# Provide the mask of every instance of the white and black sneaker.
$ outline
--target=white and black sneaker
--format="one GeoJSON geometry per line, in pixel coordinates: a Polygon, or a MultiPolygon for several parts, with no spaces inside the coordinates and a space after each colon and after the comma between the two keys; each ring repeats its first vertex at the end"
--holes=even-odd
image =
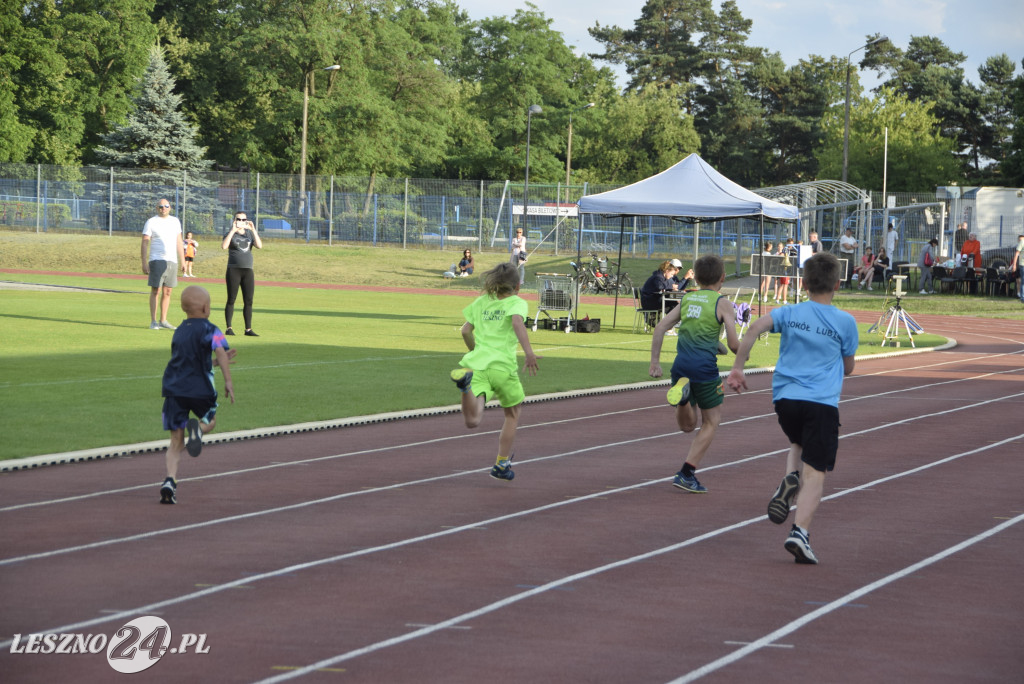
{"type": "Polygon", "coordinates": [[[172,477],[167,477],[162,484],[160,491],[160,504],[176,504],[176,482],[172,477]]]}
{"type": "Polygon", "coordinates": [[[795,471],[787,474],[768,504],[767,511],[768,518],[775,524],[781,524],[785,522],[789,514],[792,500],[796,495],[799,490],[800,484],[799,472],[795,471]]]}
{"type": "Polygon", "coordinates": [[[805,564],[817,564],[818,560],[814,554],[809,544],[809,534],[796,525],[793,525],[790,533],[784,545],[786,549],[794,556],[796,563],[805,564]]]}

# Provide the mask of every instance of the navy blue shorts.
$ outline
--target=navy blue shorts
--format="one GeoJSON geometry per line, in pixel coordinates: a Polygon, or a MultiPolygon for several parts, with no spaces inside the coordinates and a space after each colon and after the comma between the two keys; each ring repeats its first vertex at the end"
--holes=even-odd
{"type": "Polygon", "coordinates": [[[163,426],[165,430],[173,430],[185,428],[189,419],[190,413],[195,415],[204,423],[209,423],[214,420],[218,404],[215,397],[211,398],[173,397],[165,397],[163,407],[163,426]]]}
{"type": "Polygon", "coordinates": [[[809,401],[785,399],[779,399],[774,404],[779,424],[789,441],[802,447],[802,461],[816,470],[824,472],[833,470],[838,449],[839,424],[839,413],[837,407],[809,401]]]}

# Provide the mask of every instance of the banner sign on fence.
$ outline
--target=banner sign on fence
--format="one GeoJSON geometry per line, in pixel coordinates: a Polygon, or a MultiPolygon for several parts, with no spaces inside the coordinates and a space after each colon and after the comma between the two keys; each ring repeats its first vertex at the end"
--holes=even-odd
{"type": "MultiPolygon", "coordinates": [[[[574,204],[564,204],[560,205],[552,204],[547,204],[543,205],[529,205],[528,214],[532,216],[545,216],[574,217],[578,216],[578,207],[574,204]]],[[[513,204],[512,209],[513,215],[523,215],[523,205],[513,204]]]]}

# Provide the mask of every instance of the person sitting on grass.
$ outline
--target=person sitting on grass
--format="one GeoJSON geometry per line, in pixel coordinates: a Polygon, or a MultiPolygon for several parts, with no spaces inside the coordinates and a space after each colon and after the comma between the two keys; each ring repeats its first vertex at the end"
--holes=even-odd
{"type": "Polygon", "coordinates": [[[473,274],[475,266],[474,259],[470,249],[465,249],[462,258],[457,265],[455,273],[457,277],[467,277],[473,274]]]}
{"type": "Polygon", "coordinates": [[[504,420],[499,437],[497,460],[490,472],[490,477],[510,481],[515,477],[511,467],[513,447],[520,410],[525,394],[519,377],[515,344],[520,343],[525,354],[525,367],[531,375],[537,375],[539,358],[533,352],[524,322],[528,312],[527,302],[519,297],[520,277],[518,269],[510,263],[502,263],[483,274],[485,291],[463,310],[466,321],[460,331],[469,351],[462,357],[459,368],[451,372],[450,377],[462,393],[461,408],[467,429],[477,428],[481,422],[486,400],[497,398],[504,411],[504,420]]]}
{"type": "Polygon", "coordinates": [[[238,351],[229,348],[224,334],[209,321],[211,301],[208,291],[200,286],[193,285],[185,288],[181,295],[181,306],[188,317],[176,328],[172,339],[171,357],[163,375],[162,387],[163,405],[163,427],[170,432],[170,443],[166,452],[166,477],[160,489],[160,503],[165,504],[176,504],[177,473],[179,461],[185,451],[195,458],[201,453],[203,434],[212,431],[215,425],[218,394],[214,385],[213,356],[222,372],[225,392],[233,404],[235,399],[229,365],[238,351]]]}

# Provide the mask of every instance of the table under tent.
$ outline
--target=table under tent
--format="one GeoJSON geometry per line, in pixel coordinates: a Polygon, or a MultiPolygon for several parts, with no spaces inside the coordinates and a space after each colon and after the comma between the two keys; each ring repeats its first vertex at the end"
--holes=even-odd
{"type": "MultiPolygon", "coordinates": [[[[764,221],[799,222],[799,209],[795,206],[781,203],[762,197],[726,178],[696,154],[691,154],[684,159],[661,173],[621,188],[580,198],[578,203],[579,214],[593,214],[620,218],[619,265],[622,261],[623,240],[627,218],[652,216],[663,217],[688,224],[727,219],[760,218],[760,244],[764,244],[764,221]]],[[[583,245],[578,238],[578,260],[583,245]]],[[[616,292],[616,319],[618,297],[616,292]]],[[[613,328],[617,321],[613,319],[613,328]]]]}

